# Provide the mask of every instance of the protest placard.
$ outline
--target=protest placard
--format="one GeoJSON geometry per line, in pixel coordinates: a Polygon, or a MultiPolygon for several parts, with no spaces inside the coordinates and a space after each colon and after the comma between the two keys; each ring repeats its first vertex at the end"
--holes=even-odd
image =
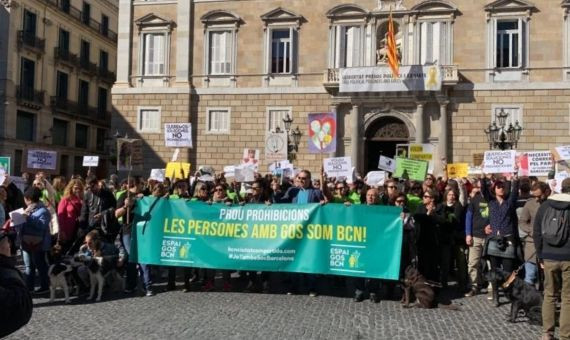
{"type": "Polygon", "coordinates": [[[469,164],[467,163],[450,163],[452,164],[447,164],[447,174],[449,178],[463,178],[468,176],[469,174],[469,164]]]}
{"type": "Polygon", "coordinates": [[[409,158],[409,144],[396,144],[395,157],[405,158],[409,158]]]}
{"type": "Polygon", "coordinates": [[[9,157],[0,157],[0,169],[4,169],[5,173],[9,175],[10,173],[10,168],[11,158],[9,157]]]}
{"type": "Polygon", "coordinates": [[[549,172],[554,169],[554,165],[552,153],[549,151],[535,151],[531,152],[524,152],[517,156],[517,163],[519,170],[519,176],[547,176],[549,172]]]}
{"type": "Polygon", "coordinates": [[[548,183],[552,191],[556,193],[561,193],[561,191],[562,181],[567,178],[570,177],[570,173],[569,173],[565,171],[561,171],[563,172],[559,172],[555,173],[555,176],[553,180],[549,180],[548,183]]]}
{"type": "Polygon", "coordinates": [[[250,165],[257,167],[259,163],[259,157],[260,153],[259,150],[247,148],[243,150],[243,154],[241,164],[250,165]]]}
{"type": "Polygon", "coordinates": [[[151,172],[149,178],[150,180],[154,180],[158,182],[164,182],[165,176],[165,169],[151,169],[151,172]]]}
{"type": "Polygon", "coordinates": [[[312,113],[308,114],[308,138],[309,136],[308,147],[310,153],[330,153],[336,151],[337,127],[336,118],[336,112],[330,113],[312,113]]]}
{"type": "Polygon", "coordinates": [[[566,160],[570,160],[570,145],[565,145],[567,146],[561,146],[555,147],[552,151],[552,153],[556,161],[566,160]]]}
{"type": "Polygon", "coordinates": [[[44,150],[30,149],[27,153],[27,160],[26,164],[28,170],[47,170],[56,171],[57,167],[57,151],[52,151],[44,150]]]}
{"type": "Polygon", "coordinates": [[[117,141],[117,148],[118,152],[117,163],[117,171],[142,171],[144,162],[142,149],[143,145],[141,139],[136,139],[119,138],[117,141]]]}
{"type": "Polygon", "coordinates": [[[83,156],[83,167],[97,167],[99,162],[99,156],[83,156]]]}
{"type": "Polygon", "coordinates": [[[395,172],[396,164],[394,159],[380,155],[379,160],[378,168],[392,173],[395,172]]]}
{"type": "Polygon", "coordinates": [[[434,159],[433,161],[434,146],[431,144],[409,144],[409,157],[407,158],[418,160],[423,160],[429,162],[428,169],[429,172],[433,172],[434,168],[434,159]]]}
{"type": "Polygon", "coordinates": [[[250,164],[241,164],[243,165],[235,166],[235,181],[240,182],[253,182],[255,178],[255,166],[254,166],[250,164]]]}
{"type": "Polygon", "coordinates": [[[165,175],[170,178],[173,179],[184,179],[189,177],[190,175],[191,164],[190,163],[178,162],[168,162],[165,171],[165,175]]]}
{"type": "Polygon", "coordinates": [[[473,161],[473,166],[477,167],[481,167],[483,163],[484,157],[484,153],[475,153],[472,155],[473,161]]]}
{"type": "Polygon", "coordinates": [[[287,158],[288,153],[287,136],[287,132],[270,132],[266,134],[265,145],[265,158],[267,162],[279,161],[287,158]]]}
{"type": "Polygon", "coordinates": [[[224,176],[227,177],[234,177],[235,175],[235,166],[231,165],[232,166],[224,166],[223,170],[224,172],[224,176]]]}
{"type": "Polygon", "coordinates": [[[192,148],[191,123],[167,123],[163,125],[165,130],[164,132],[165,144],[168,147],[185,147],[192,148]]]}
{"type": "Polygon", "coordinates": [[[503,173],[512,173],[515,171],[516,161],[516,150],[497,150],[495,151],[487,151],[484,153],[483,172],[488,174],[503,173]]]}
{"type": "Polygon", "coordinates": [[[370,185],[371,186],[382,186],[384,183],[386,176],[386,172],[384,171],[370,171],[366,176],[366,184],[370,185]]]}
{"type": "Polygon", "coordinates": [[[418,181],[424,181],[427,174],[428,168],[428,162],[426,161],[409,159],[397,157],[396,160],[396,169],[393,177],[397,178],[408,179],[418,181]]]}
{"type": "Polygon", "coordinates": [[[335,158],[325,158],[323,161],[324,170],[328,177],[334,177],[336,178],[343,177],[347,179],[352,179],[352,163],[350,157],[337,157],[335,158]]]}

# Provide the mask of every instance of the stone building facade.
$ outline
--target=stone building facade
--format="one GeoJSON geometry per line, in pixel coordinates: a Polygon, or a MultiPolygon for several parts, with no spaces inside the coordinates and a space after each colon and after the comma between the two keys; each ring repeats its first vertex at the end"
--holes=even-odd
{"type": "Polygon", "coordinates": [[[265,0],[219,1],[197,0],[119,1],[118,77],[113,90],[113,104],[118,114],[113,116],[112,128],[145,139],[145,168],[162,168],[175,150],[164,146],[163,123],[192,122],[194,149],[183,149],[182,156],[193,164],[213,166],[218,172],[225,165],[239,164],[244,147],[261,149],[261,170],[267,169],[263,154],[266,133],[283,124],[281,119],[289,114],[303,133],[295,163],[302,168],[319,170],[322,156],[307,152],[307,114],[314,112],[336,112],[338,125],[337,156],[350,156],[361,173],[375,169],[380,154],[393,156],[396,143],[433,143],[437,160],[444,156],[451,162],[472,162],[473,154],[490,149],[484,130],[501,110],[509,114],[508,123],[518,122],[524,129],[517,148],[522,151],[541,150],[570,142],[570,1],[528,0],[471,1],[467,0],[362,0],[347,4],[337,0],[291,1],[265,0]],[[442,72],[442,88],[437,91],[417,91],[344,93],[339,91],[339,73],[342,68],[365,66],[385,68],[385,37],[390,8],[394,19],[398,49],[403,65],[436,65],[442,72]]]}
{"type": "Polygon", "coordinates": [[[99,171],[100,176],[106,174],[109,155],[110,126],[112,110],[111,89],[116,77],[117,22],[118,8],[115,0],[3,0],[0,4],[0,155],[11,157],[11,173],[17,175],[25,170],[27,149],[36,149],[58,151],[57,169],[54,174],[68,175],[87,172],[82,166],[83,155],[99,155],[101,159],[99,171]]]}

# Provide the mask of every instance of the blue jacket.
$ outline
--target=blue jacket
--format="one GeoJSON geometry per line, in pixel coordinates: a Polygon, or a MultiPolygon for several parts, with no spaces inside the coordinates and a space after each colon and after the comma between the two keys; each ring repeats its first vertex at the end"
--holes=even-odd
{"type": "MultiPolygon", "coordinates": [[[[299,193],[302,189],[297,187],[290,187],[280,199],[279,203],[297,203],[297,197],[299,193]]],[[[324,200],[324,197],[320,189],[316,189],[311,187],[303,190],[308,190],[308,203],[320,203],[321,200],[324,200]]]]}
{"type": "Polygon", "coordinates": [[[49,251],[51,247],[51,238],[50,229],[51,215],[47,208],[41,203],[38,203],[36,208],[32,212],[27,219],[26,224],[35,224],[34,229],[40,229],[44,231],[44,235],[42,245],[42,251],[49,251]]]}

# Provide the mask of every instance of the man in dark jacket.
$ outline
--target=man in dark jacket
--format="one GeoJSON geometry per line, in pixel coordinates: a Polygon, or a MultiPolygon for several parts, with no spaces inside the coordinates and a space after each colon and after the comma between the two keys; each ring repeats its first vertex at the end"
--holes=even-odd
{"type": "Polygon", "coordinates": [[[113,215],[116,207],[116,200],[113,194],[108,189],[99,187],[98,180],[94,177],[89,177],[86,181],[86,191],[79,220],[81,229],[82,236],[93,229],[101,229],[101,222],[105,214],[113,215]]]}
{"type": "Polygon", "coordinates": [[[9,335],[28,323],[32,314],[33,305],[31,296],[21,274],[15,267],[16,262],[11,250],[13,242],[9,239],[15,239],[15,232],[7,230],[0,230],[0,326],[0,338],[9,335]]]}
{"type": "Polygon", "coordinates": [[[543,331],[543,335],[542,339],[554,339],[555,323],[555,316],[557,296],[561,293],[562,301],[559,325],[560,323],[559,335],[561,339],[570,339],[570,240],[566,239],[561,246],[555,246],[547,242],[542,236],[543,228],[543,217],[547,214],[550,209],[561,210],[570,210],[570,178],[567,178],[562,181],[561,193],[550,196],[539,208],[535,217],[533,229],[533,235],[535,247],[540,264],[544,271],[545,280],[544,285],[544,300],[542,308],[543,331]]]}

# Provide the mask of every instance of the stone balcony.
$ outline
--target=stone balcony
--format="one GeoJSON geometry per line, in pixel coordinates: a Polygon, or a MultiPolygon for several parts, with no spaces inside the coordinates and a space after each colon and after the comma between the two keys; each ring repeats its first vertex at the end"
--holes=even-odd
{"type": "MultiPolygon", "coordinates": [[[[331,68],[324,71],[323,78],[323,85],[329,92],[333,92],[338,91],[339,86],[340,74],[340,69],[336,68],[331,68]]],[[[457,65],[441,65],[441,70],[443,77],[442,86],[451,86],[455,85],[459,82],[458,67],[457,65]]],[[[381,67],[388,67],[386,66],[378,66],[381,67]]]]}

